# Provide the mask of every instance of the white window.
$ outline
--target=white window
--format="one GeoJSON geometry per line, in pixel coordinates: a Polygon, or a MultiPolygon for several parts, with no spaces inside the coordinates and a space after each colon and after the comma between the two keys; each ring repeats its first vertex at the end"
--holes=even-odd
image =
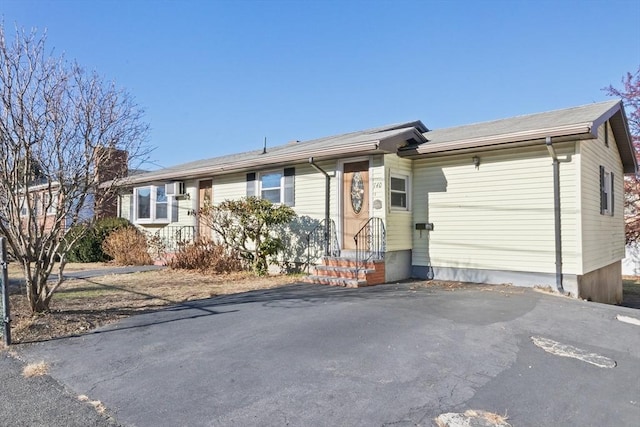
{"type": "Polygon", "coordinates": [[[153,223],[153,222],[164,223],[169,222],[169,200],[166,194],[164,185],[155,186],[140,187],[134,190],[134,209],[136,222],[140,222],[153,223]]]}
{"type": "Polygon", "coordinates": [[[604,166],[600,166],[600,213],[603,215],[607,215],[614,216],[614,196],[615,180],[613,172],[607,170],[604,166]]]}
{"type": "Polygon", "coordinates": [[[390,177],[390,203],[392,209],[401,210],[409,210],[409,180],[407,176],[401,175],[392,174],[390,177]]]}
{"type": "Polygon", "coordinates": [[[247,196],[257,196],[263,199],[266,199],[276,204],[281,203],[288,206],[295,206],[295,187],[294,183],[295,175],[295,168],[286,168],[282,170],[262,172],[258,174],[252,173],[247,173],[247,196]]]}
{"type": "Polygon", "coordinates": [[[281,172],[268,172],[266,173],[260,174],[261,198],[266,199],[274,203],[281,203],[281,187],[283,175],[281,172]]]}

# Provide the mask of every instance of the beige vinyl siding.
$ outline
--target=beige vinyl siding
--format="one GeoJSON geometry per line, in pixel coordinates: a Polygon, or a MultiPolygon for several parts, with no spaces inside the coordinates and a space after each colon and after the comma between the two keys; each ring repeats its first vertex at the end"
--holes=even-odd
{"type": "MultiPolygon", "coordinates": [[[[316,256],[324,255],[324,247],[323,240],[313,241],[315,244],[308,253],[306,236],[322,223],[325,217],[325,200],[326,184],[325,175],[314,169],[309,163],[295,164],[295,204],[293,208],[298,216],[280,235],[285,244],[285,249],[280,258],[290,263],[303,263],[307,261],[307,253],[311,254],[311,262],[318,262],[316,256]]],[[[331,178],[330,199],[330,218],[337,223],[336,197],[338,193],[337,178],[331,178]]],[[[319,166],[329,174],[334,175],[336,161],[329,162],[318,162],[319,166]]]]}
{"type": "Polygon", "coordinates": [[[385,169],[385,190],[383,194],[382,205],[385,209],[386,213],[386,244],[387,251],[393,251],[411,249],[412,247],[413,224],[412,211],[412,194],[411,187],[413,179],[412,174],[413,160],[399,158],[396,154],[385,155],[384,161],[385,169]],[[407,189],[408,205],[408,210],[399,210],[391,207],[390,190],[390,177],[395,174],[408,177],[407,189]]]}
{"type": "Polygon", "coordinates": [[[196,226],[197,221],[196,216],[191,214],[193,212],[197,212],[198,206],[198,180],[189,180],[185,181],[184,180],[186,196],[181,196],[174,199],[174,203],[177,203],[178,218],[167,225],[171,226],[179,227],[186,226],[196,226]]]}
{"type": "MultiPolygon", "coordinates": [[[[294,209],[299,216],[305,216],[320,220],[324,219],[325,215],[325,203],[326,179],[325,175],[313,168],[309,163],[295,165],[296,174],[295,177],[295,205],[294,209]]],[[[317,162],[316,164],[332,176],[330,184],[330,218],[337,222],[337,199],[339,192],[339,186],[335,177],[336,161],[317,162]]]]}
{"type": "MultiPolygon", "coordinates": [[[[316,170],[308,163],[303,163],[288,166],[295,167],[294,188],[294,210],[298,216],[291,223],[275,231],[283,240],[285,249],[280,255],[280,260],[289,263],[286,269],[307,261],[307,234],[320,224],[325,217],[325,196],[326,186],[325,175],[316,170]]],[[[246,172],[213,177],[213,204],[218,204],[225,200],[239,199],[246,196],[246,172]]],[[[330,216],[333,220],[337,220],[337,197],[339,186],[335,177],[331,181],[330,216]]],[[[318,165],[331,175],[335,175],[335,161],[319,162],[318,165]]],[[[278,168],[258,169],[250,171],[257,174],[278,168]]]]}
{"type": "Polygon", "coordinates": [[[386,184],[385,161],[385,157],[381,155],[376,156],[371,156],[369,160],[370,164],[369,173],[370,171],[369,179],[370,178],[369,186],[370,196],[370,206],[369,217],[365,221],[372,217],[379,218],[386,222],[386,190],[385,192],[386,184]],[[378,208],[375,206],[377,205],[381,206],[378,208]]]}
{"type": "Polygon", "coordinates": [[[581,163],[580,174],[581,195],[582,247],[582,275],[592,271],[611,264],[624,258],[625,252],[624,221],[623,217],[624,207],[624,189],[622,165],[613,134],[609,125],[609,143],[607,148],[604,142],[604,124],[598,130],[598,139],[583,141],[579,143],[579,150],[581,163]],[[600,214],[600,181],[599,168],[601,164],[609,171],[614,173],[614,216],[600,214]]]}
{"type": "MultiPolygon", "coordinates": [[[[481,163],[478,169],[473,165],[472,154],[421,160],[414,164],[413,200],[414,222],[430,222],[434,224],[434,232],[413,231],[413,265],[425,266],[551,273],[555,271],[554,216],[552,160],[542,142],[541,146],[477,153],[481,163]]],[[[577,185],[575,161],[572,156],[572,162],[561,164],[562,241],[565,273],[575,272],[577,267],[577,210],[576,203],[577,185]]],[[[575,143],[556,144],[556,149],[561,159],[574,152],[575,143]]]]}
{"type": "MultiPolygon", "coordinates": [[[[291,165],[295,168],[294,186],[295,200],[294,209],[299,216],[307,216],[317,219],[323,219],[325,215],[325,176],[316,170],[308,163],[291,165]]],[[[218,204],[225,200],[239,199],[246,196],[246,173],[237,173],[213,177],[213,203],[218,204]]],[[[336,219],[336,195],[338,187],[336,178],[331,178],[331,219],[336,219]]],[[[320,162],[317,164],[331,175],[334,173],[336,161],[330,162],[320,162]]],[[[276,170],[273,168],[263,170],[257,169],[251,172],[258,174],[267,170],[276,170]]]]}
{"type": "Polygon", "coordinates": [[[235,174],[224,175],[220,175],[212,177],[213,181],[213,204],[218,204],[226,200],[234,200],[246,196],[246,173],[233,173],[235,174]]]}

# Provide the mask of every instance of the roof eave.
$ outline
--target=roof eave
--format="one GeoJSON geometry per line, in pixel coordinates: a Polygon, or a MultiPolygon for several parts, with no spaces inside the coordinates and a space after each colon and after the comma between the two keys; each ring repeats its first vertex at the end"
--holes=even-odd
{"type": "Polygon", "coordinates": [[[534,144],[548,137],[567,139],[568,138],[585,139],[589,139],[593,138],[591,121],[577,124],[553,127],[552,128],[538,129],[485,137],[471,138],[455,141],[450,141],[439,143],[428,143],[415,147],[400,149],[398,155],[402,157],[413,158],[423,157],[431,155],[439,155],[456,154],[464,152],[482,151],[489,148],[521,146],[525,145],[534,144]]]}
{"type": "Polygon", "coordinates": [[[609,121],[623,165],[623,170],[625,174],[636,174],[638,170],[638,166],[636,152],[630,132],[623,105],[621,101],[617,106],[617,110],[607,118],[609,121]]]}
{"type": "Polygon", "coordinates": [[[358,155],[378,153],[384,152],[379,147],[380,140],[371,140],[344,147],[330,148],[322,150],[303,150],[293,154],[275,155],[248,159],[225,165],[208,166],[187,171],[173,170],[169,172],[160,171],[143,175],[126,178],[120,181],[117,185],[123,187],[159,181],[194,179],[232,173],[238,173],[266,166],[273,167],[307,161],[310,156],[317,160],[323,160],[340,157],[346,155],[358,155]]]}
{"type": "Polygon", "coordinates": [[[267,166],[276,167],[293,163],[306,163],[310,156],[317,160],[337,159],[348,155],[383,154],[396,153],[398,149],[411,143],[422,143],[426,141],[421,131],[426,128],[420,122],[420,126],[401,129],[389,136],[381,138],[373,138],[353,143],[346,144],[339,146],[320,149],[312,147],[308,149],[302,149],[293,153],[267,153],[259,156],[237,161],[224,165],[205,166],[188,170],[173,169],[166,171],[162,170],[124,178],[115,184],[120,187],[130,187],[140,184],[165,181],[202,178],[231,173],[238,173],[253,170],[267,166]]]}

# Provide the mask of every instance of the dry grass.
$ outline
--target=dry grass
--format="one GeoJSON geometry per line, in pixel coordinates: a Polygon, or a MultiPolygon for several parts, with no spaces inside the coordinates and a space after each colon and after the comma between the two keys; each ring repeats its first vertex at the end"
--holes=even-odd
{"type": "Polygon", "coordinates": [[[25,378],[29,378],[41,376],[48,374],[49,367],[47,363],[43,361],[39,362],[26,365],[23,369],[23,373],[22,374],[25,378]]]}
{"type": "Polygon", "coordinates": [[[53,297],[49,313],[34,315],[30,312],[23,290],[11,295],[12,331],[13,342],[30,342],[86,333],[95,328],[135,314],[151,311],[164,306],[222,295],[276,287],[296,282],[297,276],[273,276],[257,277],[249,273],[217,274],[204,274],[191,271],[164,269],[130,274],[110,275],[87,279],[71,279],[66,281],[53,297]]]}
{"type": "Polygon", "coordinates": [[[507,422],[508,416],[505,415],[503,416],[493,413],[484,411],[468,410],[463,414],[470,418],[475,418],[483,420],[487,422],[491,425],[504,426],[509,425],[507,422]]]}
{"type": "Polygon", "coordinates": [[[438,427],[454,427],[469,426],[502,427],[512,427],[507,421],[509,416],[505,415],[504,416],[497,414],[480,410],[468,410],[463,413],[449,413],[438,416],[434,421],[438,427]]]}
{"type": "Polygon", "coordinates": [[[525,292],[525,289],[512,286],[508,284],[494,285],[467,282],[436,280],[430,280],[426,281],[414,282],[410,287],[411,291],[422,288],[436,288],[451,291],[461,290],[465,289],[472,290],[477,290],[491,292],[498,292],[505,295],[516,294],[520,294],[525,292]]]}
{"type": "Polygon", "coordinates": [[[93,406],[98,413],[100,414],[104,414],[106,410],[105,406],[103,405],[101,401],[97,400],[90,400],[88,396],[84,395],[78,395],[78,400],[82,402],[86,402],[93,406]]]}

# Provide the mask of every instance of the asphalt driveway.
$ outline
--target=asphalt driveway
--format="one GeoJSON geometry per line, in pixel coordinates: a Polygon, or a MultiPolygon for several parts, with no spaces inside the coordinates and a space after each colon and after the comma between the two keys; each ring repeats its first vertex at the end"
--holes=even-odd
{"type": "Polygon", "coordinates": [[[408,283],[359,289],[298,285],[190,303],[130,318],[86,336],[58,340],[17,348],[26,360],[50,362],[52,376],[74,392],[102,402],[119,423],[128,426],[320,426],[397,426],[432,425],[433,418],[443,413],[477,409],[507,415],[512,426],[631,426],[640,419],[640,326],[616,319],[640,319],[640,310],[584,302],[518,288],[481,286],[450,290],[408,283]]]}

